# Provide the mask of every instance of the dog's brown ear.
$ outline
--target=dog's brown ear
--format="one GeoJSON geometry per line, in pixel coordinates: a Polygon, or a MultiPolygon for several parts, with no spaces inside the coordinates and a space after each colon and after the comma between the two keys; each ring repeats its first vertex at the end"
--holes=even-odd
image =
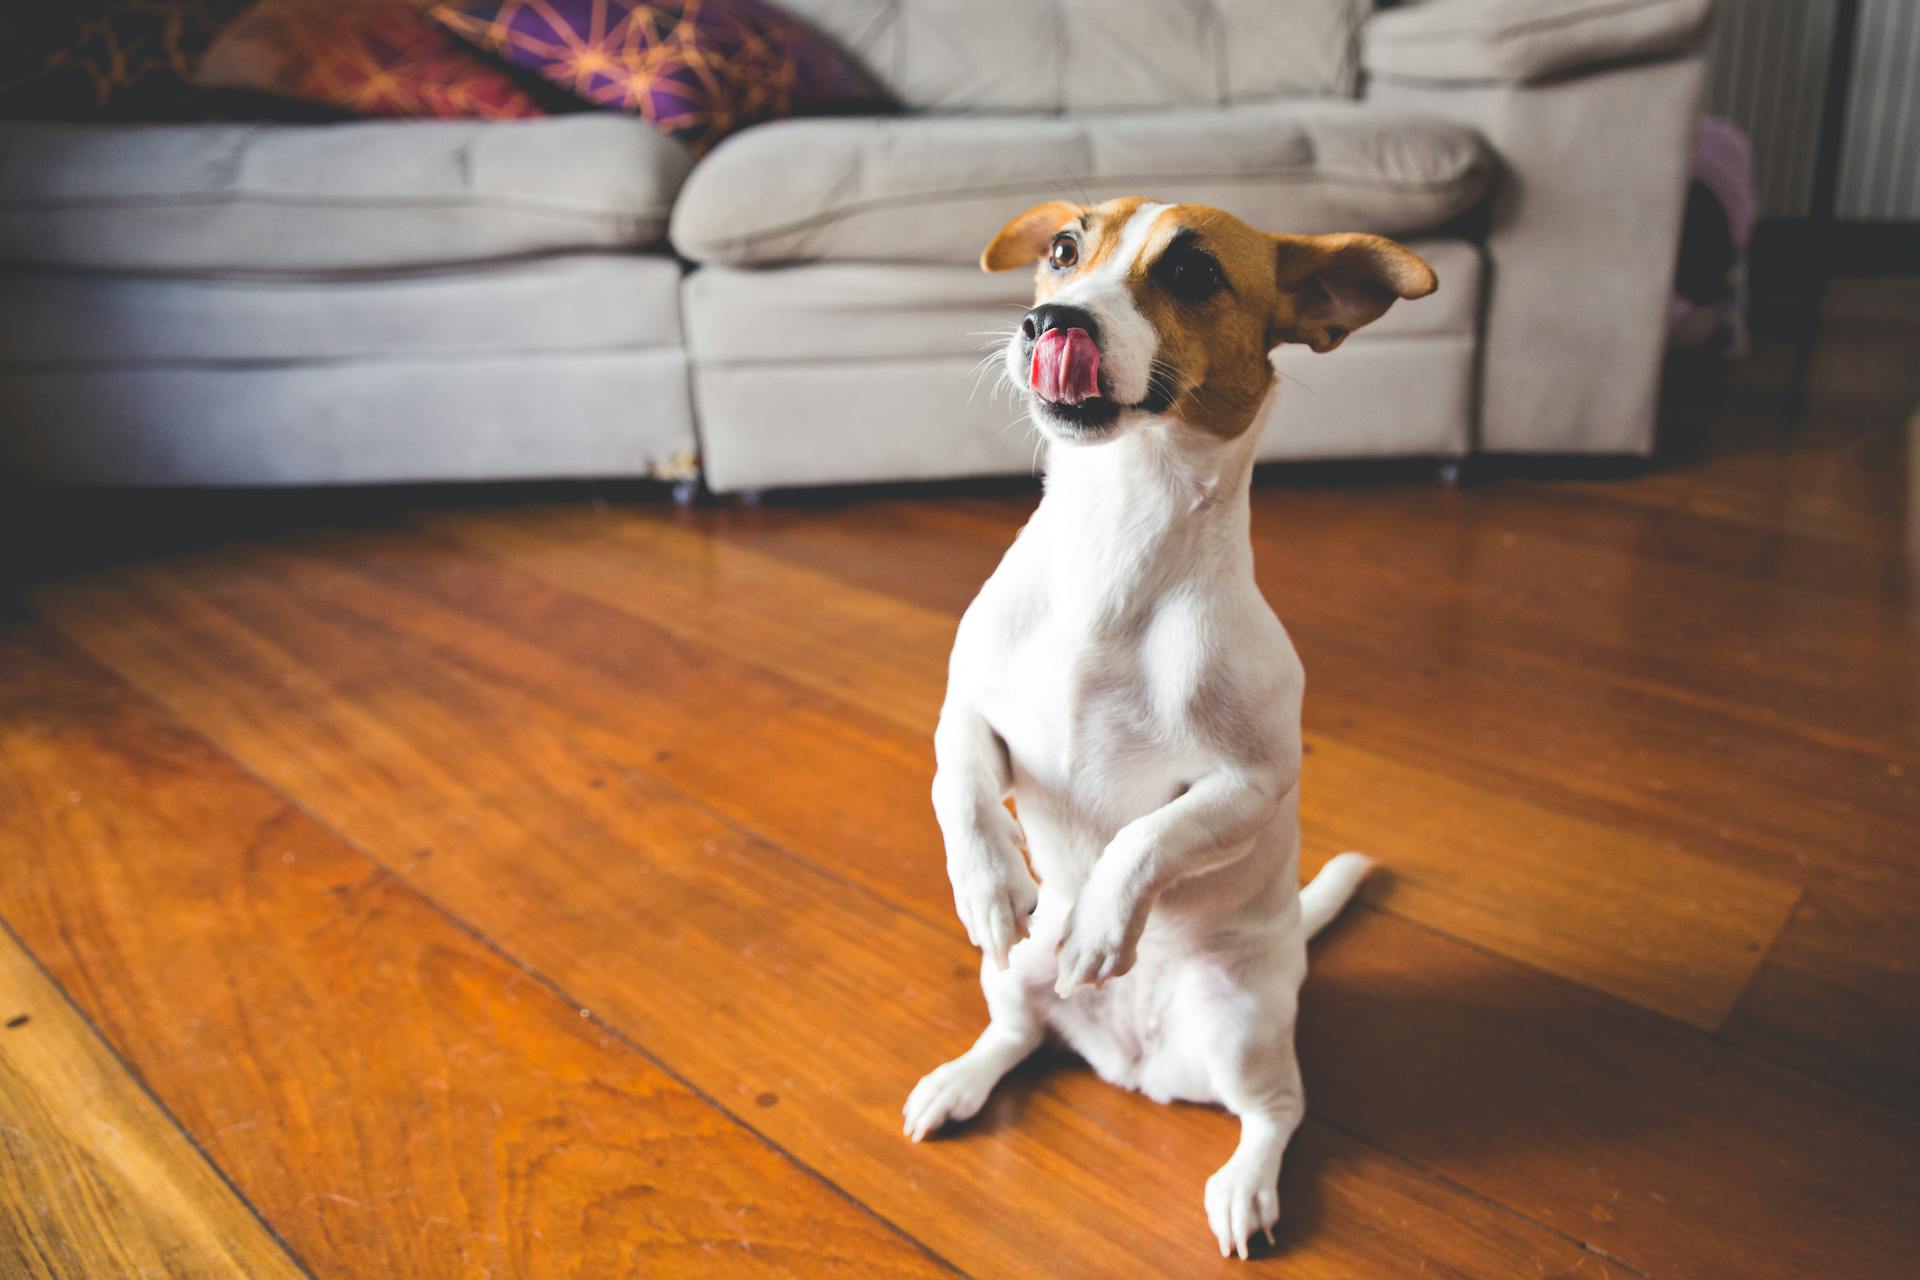
{"type": "Polygon", "coordinates": [[[1354,330],[1382,316],[1396,300],[1423,297],[1437,289],[1437,278],[1428,263],[1399,243],[1373,235],[1348,233],[1318,236],[1274,236],[1278,295],[1269,331],[1269,347],[1289,342],[1303,343],[1318,353],[1333,350],[1354,330]]]}
{"type": "Polygon", "coordinates": [[[982,253],[980,263],[983,271],[996,272],[1030,264],[1044,256],[1055,233],[1082,214],[1080,207],[1064,201],[1054,201],[1028,209],[1003,227],[982,253]]]}

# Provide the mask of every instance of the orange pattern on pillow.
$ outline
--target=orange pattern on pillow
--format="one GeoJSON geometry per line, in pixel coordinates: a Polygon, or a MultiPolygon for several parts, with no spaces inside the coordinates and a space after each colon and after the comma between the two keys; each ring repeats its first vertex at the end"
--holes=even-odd
{"type": "Polygon", "coordinates": [[[192,118],[202,104],[191,83],[194,66],[222,28],[244,9],[248,0],[9,0],[0,16],[0,118],[83,120],[166,120],[192,118]]]}
{"type": "Polygon", "coordinates": [[[201,87],[246,89],[319,103],[364,116],[515,119],[547,114],[508,74],[425,19],[420,5],[404,0],[262,0],[222,32],[200,64],[195,80],[201,87]]]}
{"type": "Polygon", "coordinates": [[[431,9],[431,16],[451,33],[517,67],[537,74],[589,104],[638,114],[700,155],[726,135],[753,124],[812,111],[841,110],[873,102],[875,94],[862,75],[829,42],[767,0],[444,0],[431,9]]]}

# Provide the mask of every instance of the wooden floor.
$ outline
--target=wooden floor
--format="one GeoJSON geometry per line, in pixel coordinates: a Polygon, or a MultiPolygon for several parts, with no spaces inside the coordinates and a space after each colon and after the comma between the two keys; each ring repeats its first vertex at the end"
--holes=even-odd
{"type": "MultiPolygon", "coordinates": [[[[1057,1056],[1024,1067],[965,1131],[915,1148],[899,1135],[899,1105],[919,1073],[967,1045],[984,1018],[972,953],[953,917],[929,801],[930,739],[953,622],[1034,503],[1033,491],[835,496],[679,511],[648,492],[15,498],[0,665],[0,1276],[120,1277],[1189,1276],[1248,1273],[1215,1255],[1199,1192],[1235,1139],[1228,1116],[1124,1095],[1057,1056]]],[[[1638,477],[1494,478],[1455,492],[1396,469],[1270,476],[1254,503],[1260,577],[1309,669],[1304,819],[1308,869],[1347,846],[1372,851],[1387,869],[1314,952],[1300,1034],[1312,1109],[1283,1175],[1284,1237],[1251,1271],[1300,1277],[1881,1278],[1920,1270],[1920,425],[1920,297],[1910,285],[1863,285],[1842,294],[1803,385],[1767,350],[1705,409],[1676,412],[1669,458],[1638,477]]]]}

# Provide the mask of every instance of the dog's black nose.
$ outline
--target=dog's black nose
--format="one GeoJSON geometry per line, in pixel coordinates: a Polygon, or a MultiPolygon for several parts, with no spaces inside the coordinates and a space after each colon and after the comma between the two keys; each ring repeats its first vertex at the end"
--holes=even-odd
{"type": "Polygon", "coordinates": [[[1047,303],[1034,308],[1028,312],[1021,325],[1021,333],[1027,343],[1035,342],[1044,333],[1057,329],[1065,330],[1082,329],[1098,345],[1100,336],[1097,323],[1090,313],[1080,307],[1047,303]]]}

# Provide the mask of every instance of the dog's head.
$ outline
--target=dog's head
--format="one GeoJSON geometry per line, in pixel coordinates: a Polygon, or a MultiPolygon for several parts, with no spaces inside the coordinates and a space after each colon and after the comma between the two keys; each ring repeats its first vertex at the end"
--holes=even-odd
{"type": "Polygon", "coordinates": [[[1052,439],[1073,444],[1105,441],[1150,418],[1173,418],[1221,438],[1246,432],[1273,380],[1269,351],[1289,341],[1327,352],[1400,299],[1426,296],[1438,285],[1430,266],[1403,245],[1372,235],[1291,236],[1262,233],[1217,208],[1125,198],[1086,208],[1059,201],[1030,209],[1005,226],[981,255],[983,269],[996,272],[1038,262],[1035,304],[1008,343],[1005,357],[1014,383],[1029,392],[1035,423],[1052,439]]]}

